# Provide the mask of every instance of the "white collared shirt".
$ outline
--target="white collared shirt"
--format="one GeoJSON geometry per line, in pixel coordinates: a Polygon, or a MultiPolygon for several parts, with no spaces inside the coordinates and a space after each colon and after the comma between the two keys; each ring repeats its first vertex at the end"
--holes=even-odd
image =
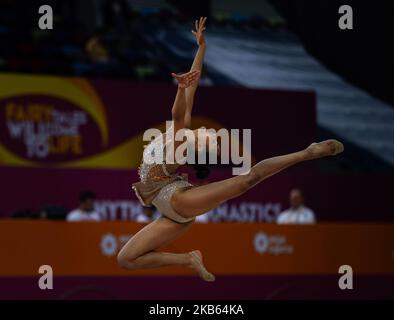
{"type": "Polygon", "coordinates": [[[284,211],[278,216],[277,221],[278,224],[312,224],[316,223],[315,216],[314,212],[310,209],[304,206],[301,206],[296,209],[290,208],[289,209],[284,211]]]}
{"type": "Polygon", "coordinates": [[[95,211],[89,212],[85,212],[78,208],[70,212],[67,216],[66,220],[69,222],[89,221],[101,221],[101,217],[99,213],[95,211]]]}

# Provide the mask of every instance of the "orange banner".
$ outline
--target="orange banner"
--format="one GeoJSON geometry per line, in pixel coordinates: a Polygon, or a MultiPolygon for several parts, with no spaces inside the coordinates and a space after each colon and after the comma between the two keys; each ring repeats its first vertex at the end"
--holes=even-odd
{"type": "MultiPolygon", "coordinates": [[[[190,231],[171,245],[162,249],[174,252],[184,252],[199,249],[203,252],[206,265],[209,270],[218,275],[296,274],[337,274],[340,265],[350,265],[356,274],[394,274],[394,224],[323,224],[311,226],[282,226],[262,224],[226,224],[195,224],[190,231]]],[[[150,270],[133,271],[121,270],[116,263],[116,255],[122,245],[144,225],[121,222],[84,223],[74,223],[43,221],[18,221],[6,220],[0,222],[0,249],[2,260],[0,264],[0,276],[26,276],[37,275],[40,265],[52,265],[54,275],[68,276],[109,275],[184,275],[193,273],[190,269],[172,267],[150,270]]]]}

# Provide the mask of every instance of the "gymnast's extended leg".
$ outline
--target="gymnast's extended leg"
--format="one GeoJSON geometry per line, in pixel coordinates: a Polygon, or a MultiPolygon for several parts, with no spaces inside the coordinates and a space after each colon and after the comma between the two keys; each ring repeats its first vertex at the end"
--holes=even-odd
{"type": "Polygon", "coordinates": [[[195,217],[211,210],[217,207],[222,203],[228,200],[236,197],[242,194],[260,182],[286,168],[301,162],[336,154],[343,151],[343,144],[335,140],[327,140],[319,143],[314,143],[304,150],[297,152],[264,160],[253,166],[247,174],[233,177],[228,179],[189,189],[176,191],[171,200],[171,204],[175,211],[185,217],[195,217]]]}

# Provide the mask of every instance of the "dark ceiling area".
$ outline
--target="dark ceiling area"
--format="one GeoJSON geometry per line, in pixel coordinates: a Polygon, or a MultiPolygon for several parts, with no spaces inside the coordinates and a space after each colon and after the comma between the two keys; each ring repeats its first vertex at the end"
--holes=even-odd
{"type": "Polygon", "coordinates": [[[392,43],[394,26],[394,12],[390,1],[348,1],[328,0],[322,1],[294,0],[270,0],[271,3],[282,16],[287,20],[289,29],[299,37],[307,51],[318,59],[327,67],[355,85],[365,90],[374,96],[394,106],[394,64],[393,60],[394,52],[392,43]],[[338,20],[341,15],[338,11],[340,6],[347,4],[353,8],[353,30],[341,30],[338,26],[338,20]]]}

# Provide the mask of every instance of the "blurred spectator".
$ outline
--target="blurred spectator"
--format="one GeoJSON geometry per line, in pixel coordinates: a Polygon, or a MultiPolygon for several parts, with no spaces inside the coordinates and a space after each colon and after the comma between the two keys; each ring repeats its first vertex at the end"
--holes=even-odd
{"type": "Polygon", "coordinates": [[[67,221],[71,222],[86,221],[100,221],[101,219],[99,213],[95,211],[95,203],[96,195],[92,192],[88,191],[80,193],[80,204],[78,208],[70,212],[67,216],[67,221]]]}
{"type": "Polygon", "coordinates": [[[99,63],[104,63],[109,62],[109,55],[108,51],[104,46],[98,36],[93,36],[95,37],[90,38],[87,43],[85,48],[92,62],[99,63]]]}
{"type": "Polygon", "coordinates": [[[294,189],[290,191],[290,196],[289,198],[291,207],[287,210],[284,211],[278,216],[277,221],[278,224],[312,224],[316,222],[314,212],[310,209],[304,206],[304,198],[301,189],[294,189]]]}

